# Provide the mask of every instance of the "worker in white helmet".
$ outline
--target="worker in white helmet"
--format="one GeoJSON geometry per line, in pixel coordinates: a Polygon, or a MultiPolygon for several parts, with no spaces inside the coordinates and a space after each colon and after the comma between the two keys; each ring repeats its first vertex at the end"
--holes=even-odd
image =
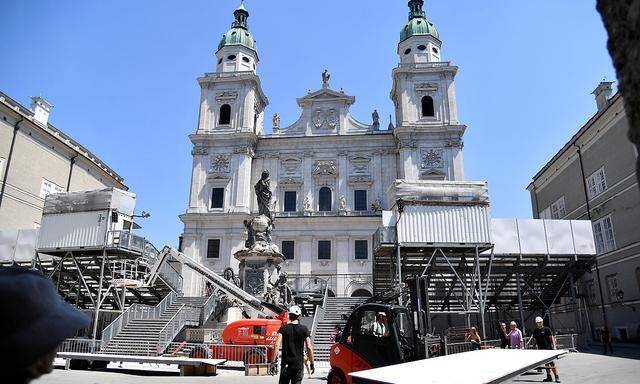
{"type": "Polygon", "coordinates": [[[289,308],[289,323],[281,327],[278,332],[278,336],[275,348],[275,351],[280,351],[280,346],[282,346],[280,375],[279,384],[297,384],[301,383],[304,376],[304,349],[306,346],[307,358],[310,363],[310,370],[313,375],[315,370],[314,365],[314,356],[309,331],[307,327],[300,324],[299,319],[302,313],[301,308],[296,305],[289,308]]]}

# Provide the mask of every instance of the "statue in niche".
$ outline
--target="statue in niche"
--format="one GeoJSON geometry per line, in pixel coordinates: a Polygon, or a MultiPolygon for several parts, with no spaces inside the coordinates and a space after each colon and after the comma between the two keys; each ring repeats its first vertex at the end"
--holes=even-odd
{"type": "Polygon", "coordinates": [[[257,197],[258,207],[258,211],[259,215],[263,215],[269,218],[270,221],[274,221],[273,220],[271,209],[272,201],[272,192],[270,189],[270,184],[269,173],[267,169],[262,172],[261,178],[255,185],[254,189],[257,197]]]}
{"type": "Polygon", "coordinates": [[[281,118],[280,117],[278,113],[275,113],[273,117],[273,129],[276,130],[280,129],[281,118]]]}
{"type": "Polygon", "coordinates": [[[340,195],[339,200],[339,209],[342,211],[346,210],[346,199],[344,195],[340,195]]]}
{"type": "Polygon", "coordinates": [[[323,88],[329,88],[329,82],[331,75],[330,73],[326,68],[322,74],[323,88]]]}
{"type": "Polygon", "coordinates": [[[306,196],[303,202],[304,211],[311,211],[311,204],[309,196],[306,196]]]}

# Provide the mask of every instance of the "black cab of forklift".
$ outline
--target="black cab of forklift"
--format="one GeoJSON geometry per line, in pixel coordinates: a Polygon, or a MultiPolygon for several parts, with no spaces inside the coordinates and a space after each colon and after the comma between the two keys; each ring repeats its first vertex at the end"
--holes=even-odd
{"type": "Polygon", "coordinates": [[[417,359],[415,334],[412,320],[409,312],[406,307],[381,303],[365,303],[354,310],[350,316],[340,338],[332,347],[330,352],[331,370],[329,377],[330,384],[350,382],[348,378],[349,373],[372,368],[412,361],[417,359]]]}

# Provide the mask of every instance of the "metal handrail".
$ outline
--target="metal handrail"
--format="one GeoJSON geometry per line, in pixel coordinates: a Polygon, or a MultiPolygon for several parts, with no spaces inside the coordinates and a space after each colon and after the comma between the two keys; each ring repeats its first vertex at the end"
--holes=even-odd
{"type": "Polygon", "coordinates": [[[322,302],[321,306],[316,306],[316,310],[314,311],[314,315],[311,332],[311,340],[314,340],[315,335],[318,323],[320,316],[324,317],[324,308],[326,305],[327,297],[328,299],[329,281],[325,279],[325,288],[322,302]]]}
{"type": "Polygon", "coordinates": [[[171,343],[173,339],[182,329],[185,325],[198,325],[200,318],[200,308],[190,306],[183,304],[174,315],[161,330],[159,333],[158,340],[157,351],[158,355],[162,354],[162,351],[171,343]]]}
{"type": "Polygon", "coordinates": [[[175,292],[180,293],[182,292],[183,284],[183,277],[167,262],[163,263],[158,272],[158,274],[161,280],[175,292]]]}
{"type": "Polygon", "coordinates": [[[131,320],[143,319],[158,318],[175,299],[177,296],[175,292],[170,292],[159,304],[154,307],[138,304],[134,304],[121,314],[102,331],[101,346],[106,346],[108,342],[114,338],[131,320]]]}
{"type": "Polygon", "coordinates": [[[200,321],[200,325],[203,325],[214,311],[217,306],[218,301],[218,297],[216,295],[212,294],[211,295],[205,302],[202,308],[201,312],[200,321]]]}

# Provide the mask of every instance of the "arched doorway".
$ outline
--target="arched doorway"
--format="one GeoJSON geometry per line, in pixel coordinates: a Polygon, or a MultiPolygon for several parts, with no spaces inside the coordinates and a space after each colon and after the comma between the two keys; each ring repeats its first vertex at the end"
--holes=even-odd
{"type": "Polygon", "coordinates": [[[354,290],[351,295],[351,297],[371,297],[372,295],[370,291],[366,289],[362,288],[360,288],[355,290],[354,290]]]}

